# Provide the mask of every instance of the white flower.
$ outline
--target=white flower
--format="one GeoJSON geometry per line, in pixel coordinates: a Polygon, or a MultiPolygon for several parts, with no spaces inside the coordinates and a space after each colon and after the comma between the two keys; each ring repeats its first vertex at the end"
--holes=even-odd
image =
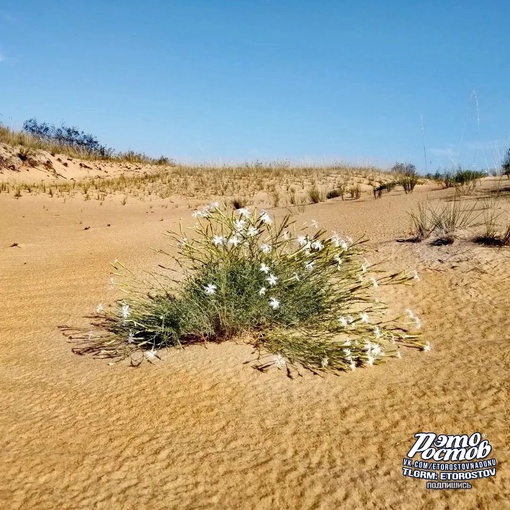
{"type": "Polygon", "coordinates": [[[217,285],[213,284],[209,284],[204,287],[205,292],[207,295],[211,295],[215,294],[217,287],[217,285]]]}
{"type": "Polygon", "coordinates": [[[318,228],[319,226],[319,224],[316,220],[312,220],[311,222],[311,226],[315,228],[318,228]]]}
{"type": "Polygon", "coordinates": [[[264,244],[261,245],[260,248],[261,251],[266,254],[270,253],[272,249],[270,245],[264,243],[264,244]]]}
{"type": "Polygon", "coordinates": [[[366,364],[369,366],[372,366],[376,358],[372,357],[374,356],[369,355],[367,358],[366,364]]]}
{"type": "Polygon", "coordinates": [[[101,303],[100,302],[96,308],[96,312],[99,313],[103,312],[104,310],[104,305],[101,303]]]}
{"type": "Polygon", "coordinates": [[[406,312],[412,321],[414,321],[416,329],[420,329],[422,324],[421,321],[414,313],[411,309],[405,309],[406,312]]]}
{"type": "Polygon", "coordinates": [[[370,353],[375,356],[381,355],[382,351],[381,347],[377,344],[371,344],[371,346],[370,353]]]}
{"type": "Polygon", "coordinates": [[[249,217],[251,213],[250,212],[248,209],[244,208],[241,208],[236,211],[242,216],[245,217],[249,217]]]}
{"type": "Polygon", "coordinates": [[[234,236],[230,238],[228,242],[234,246],[235,246],[239,245],[241,241],[239,237],[235,236],[234,236]]]}
{"type": "Polygon", "coordinates": [[[305,268],[308,270],[312,270],[314,266],[315,262],[314,261],[310,261],[305,264],[305,268]]]}
{"type": "Polygon", "coordinates": [[[367,265],[365,263],[361,265],[361,269],[362,273],[366,273],[367,269],[367,265]]]}
{"type": "Polygon", "coordinates": [[[326,357],[324,357],[321,361],[321,366],[322,368],[326,368],[328,366],[329,362],[327,355],[326,357]]]}
{"type": "Polygon", "coordinates": [[[131,312],[128,304],[123,304],[121,308],[121,313],[124,320],[126,320],[129,316],[131,312]]]}
{"type": "Polygon", "coordinates": [[[316,250],[319,251],[323,248],[323,244],[319,241],[314,241],[313,243],[312,241],[311,247],[316,250]]]}
{"type": "Polygon", "coordinates": [[[352,354],[350,349],[344,349],[343,351],[346,356],[348,357],[352,356],[350,355],[352,354]]]}
{"type": "Polygon", "coordinates": [[[280,354],[276,354],[273,359],[273,365],[277,368],[279,369],[285,366],[286,362],[285,358],[281,355],[280,354]]]}
{"type": "Polygon", "coordinates": [[[206,217],[209,215],[205,212],[200,210],[196,210],[192,213],[192,217],[197,218],[201,218],[206,217]]]}
{"type": "Polygon", "coordinates": [[[127,339],[127,342],[130,344],[134,343],[134,336],[132,332],[133,331],[130,331],[127,339]]]}
{"type": "Polygon", "coordinates": [[[345,343],[344,342],[343,346],[348,347],[352,345],[352,343],[350,339],[347,339],[345,343]]]}
{"type": "Polygon", "coordinates": [[[266,287],[262,287],[259,291],[259,295],[261,296],[265,295],[267,291],[266,287]]]}
{"type": "Polygon", "coordinates": [[[247,231],[247,235],[251,237],[257,236],[256,235],[259,233],[258,229],[253,226],[250,226],[247,231]]]}
{"type": "Polygon", "coordinates": [[[206,209],[210,211],[213,210],[219,209],[220,206],[219,202],[216,201],[206,206],[206,209]]]}
{"type": "Polygon", "coordinates": [[[278,279],[274,274],[270,274],[266,279],[268,282],[270,286],[275,286],[278,280],[278,279]]]}
{"type": "Polygon", "coordinates": [[[379,286],[379,285],[375,277],[373,277],[369,280],[371,281],[374,288],[378,288],[379,286]]]}
{"type": "Polygon", "coordinates": [[[416,281],[420,281],[420,277],[417,271],[415,269],[412,274],[413,275],[413,279],[418,280],[416,281]]]}
{"type": "Polygon", "coordinates": [[[265,264],[266,263],[261,263],[260,267],[260,271],[264,273],[268,274],[270,270],[270,267],[265,264]]]}
{"type": "Polygon", "coordinates": [[[213,244],[216,246],[221,246],[225,244],[226,240],[226,238],[222,236],[215,235],[212,240],[213,244]]]}
{"type": "Polygon", "coordinates": [[[280,301],[277,299],[273,297],[269,299],[269,305],[273,310],[277,310],[280,306],[280,301]]]}
{"type": "Polygon", "coordinates": [[[245,226],[246,225],[246,221],[242,219],[241,219],[234,221],[234,230],[238,232],[242,230],[245,226]]]}
{"type": "Polygon", "coordinates": [[[302,235],[297,237],[297,241],[300,246],[304,246],[308,244],[307,237],[302,235]]]}
{"type": "Polygon", "coordinates": [[[149,350],[151,351],[146,351],[144,354],[145,358],[149,361],[152,361],[158,357],[157,355],[157,351],[153,349],[149,350]]]}
{"type": "Polygon", "coordinates": [[[367,313],[366,312],[362,312],[361,314],[360,312],[360,321],[363,323],[368,323],[369,321],[369,317],[367,313]]]}
{"type": "Polygon", "coordinates": [[[274,222],[272,220],[270,217],[267,212],[263,211],[259,219],[264,223],[270,225],[274,222]]]}
{"type": "Polygon", "coordinates": [[[336,254],[338,255],[335,255],[334,260],[339,266],[341,265],[343,261],[342,260],[340,256],[340,255],[336,254]]]}
{"type": "Polygon", "coordinates": [[[354,371],[356,368],[356,364],[353,359],[352,361],[351,359],[351,362],[349,366],[352,371],[354,371]]]}
{"type": "Polygon", "coordinates": [[[423,351],[425,352],[429,352],[431,349],[432,348],[429,342],[427,342],[422,348],[423,351]]]}

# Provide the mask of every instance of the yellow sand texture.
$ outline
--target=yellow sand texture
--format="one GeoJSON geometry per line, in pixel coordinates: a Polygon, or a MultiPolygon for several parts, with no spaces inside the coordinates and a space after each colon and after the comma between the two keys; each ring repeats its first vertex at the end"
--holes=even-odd
{"type": "MultiPolygon", "coordinates": [[[[357,237],[364,234],[370,240],[367,258],[389,270],[417,269],[422,279],[414,285],[376,289],[396,314],[409,307],[422,319],[424,335],[434,347],[428,353],[403,350],[403,359],[337,376],[318,377],[306,372],[292,380],[276,368],[261,374],[248,363],[256,358],[251,347],[241,342],[164,351],[155,365],[145,363],[138,369],[71,353],[71,344],[58,329],[59,325],[86,327],[98,303],[113,303],[120,291],[110,288],[110,263],[117,258],[136,271],[149,270],[165,260],[149,248],[166,246],[163,231],[175,228],[180,217],[190,224],[190,210],[184,201],[167,209],[164,201],[89,201],[24,195],[16,201],[11,194],[0,193],[0,509],[363,509],[510,508],[509,356],[510,352],[510,250],[484,247],[463,239],[446,247],[394,242],[409,233],[408,211],[427,196],[438,201],[451,193],[422,187],[409,196],[397,191],[378,200],[366,194],[358,202],[336,200],[310,206],[294,217],[298,223],[315,218],[322,227],[357,237]],[[486,433],[498,462],[496,478],[474,481],[472,490],[427,491],[424,481],[402,476],[402,460],[420,430],[449,434],[486,433]]],[[[281,216],[286,210],[268,208],[269,213],[281,216]]]]}

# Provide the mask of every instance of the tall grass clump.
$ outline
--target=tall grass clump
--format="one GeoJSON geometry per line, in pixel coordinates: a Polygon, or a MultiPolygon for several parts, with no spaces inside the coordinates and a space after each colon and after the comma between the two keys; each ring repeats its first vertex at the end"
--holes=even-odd
{"type": "Polygon", "coordinates": [[[498,200],[496,195],[491,197],[487,197],[482,200],[483,204],[482,215],[483,232],[479,235],[475,237],[475,241],[481,244],[493,246],[510,246],[510,220],[506,224],[499,221],[504,212],[498,209],[498,200]]]}
{"type": "Polygon", "coordinates": [[[266,212],[226,209],[215,204],[195,211],[197,222],[189,234],[183,229],[168,234],[178,251],[171,259],[182,269],[182,279],[166,275],[165,281],[139,291],[133,289],[113,310],[96,315],[105,333],[91,338],[75,352],[90,352],[102,357],[123,358],[137,353],[152,361],[160,348],[202,341],[219,342],[234,338],[246,338],[258,349],[257,369],[266,370],[273,366],[280,368],[304,367],[314,372],[328,371],[337,372],[381,363],[391,357],[400,357],[400,346],[408,346],[428,350],[430,346],[421,340],[418,332],[421,322],[410,309],[398,319],[387,318],[386,307],[374,294],[380,285],[408,283],[418,275],[399,273],[378,276],[362,257],[361,243],[311,227],[298,232],[288,216],[276,223],[266,212]]]}
{"type": "Polygon", "coordinates": [[[434,237],[433,244],[439,245],[452,244],[455,240],[457,231],[472,226],[474,221],[478,216],[476,212],[477,206],[476,202],[470,205],[458,198],[456,198],[446,203],[438,206],[425,203],[419,204],[417,210],[410,213],[412,227],[414,236],[413,241],[421,241],[432,236],[434,237]]]}

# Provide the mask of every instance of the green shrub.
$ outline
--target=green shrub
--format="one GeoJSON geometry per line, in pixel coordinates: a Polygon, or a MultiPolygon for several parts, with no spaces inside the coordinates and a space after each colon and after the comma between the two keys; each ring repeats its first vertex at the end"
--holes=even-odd
{"type": "Polygon", "coordinates": [[[409,310],[405,323],[386,317],[386,307],[371,294],[379,285],[407,283],[417,275],[394,274],[375,277],[361,257],[361,244],[311,227],[297,234],[288,216],[276,224],[267,213],[246,210],[230,211],[213,205],[194,212],[197,222],[190,237],[182,230],[168,234],[178,248],[178,254],[172,258],[182,267],[183,279],[147,289],[145,285],[138,291],[132,287],[128,298],[120,302],[114,310],[97,314],[105,334],[86,339],[86,344],[75,350],[80,353],[91,352],[101,357],[124,358],[142,352],[150,362],[162,347],[177,346],[199,341],[221,341],[236,337],[248,338],[261,354],[255,366],[262,371],[274,366],[288,368],[300,366],[315,372],[326,371],[336,372],[380,363],[390,357],[400,357],[399,346],[418,347],[428,351],[429,347],[414,330],[421,326],[419,319],[409,310]]]}

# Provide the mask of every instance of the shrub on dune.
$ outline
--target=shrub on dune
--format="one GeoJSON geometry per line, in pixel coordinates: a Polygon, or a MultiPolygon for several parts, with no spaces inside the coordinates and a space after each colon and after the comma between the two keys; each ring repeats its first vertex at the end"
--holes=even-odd
{"type": "Polygon", "coordinates": [[[303,367],[314,372],[328,371],[337,372],[380,363],[391,357],[400,357],[400,346],[428,348],[416,331],[421,324],[415,315],[393,320],[386,317],[386,307],[373,294],[377,287],[387,284],[408,283],[418,275],[398,273],[376,277],[372,267],[363,259],[361,243],[311,227],[298,232],[288,216],[277,222],[265,212],[250,211],[244,208],[233,210],[215,204],[194,212],[197,222],[188,236],[183,230],[168,234],[178,248],[178,254],[172,258],[181,266],[183,278],[176,280],[170,276],[166,284],[160,279],[149,291],[135,292],[132,288],[128,295],[114,310],[99,313],[100,323],[106,332],[77,352],[92,352],[102,357],[123,358],[130,356],[152,360],[162,347],[179,346],[199,341],[221,341],[234,338],[247,338],[260,352],[256,367],[262,370],[275,366],[281,368],[303,367]]]}

